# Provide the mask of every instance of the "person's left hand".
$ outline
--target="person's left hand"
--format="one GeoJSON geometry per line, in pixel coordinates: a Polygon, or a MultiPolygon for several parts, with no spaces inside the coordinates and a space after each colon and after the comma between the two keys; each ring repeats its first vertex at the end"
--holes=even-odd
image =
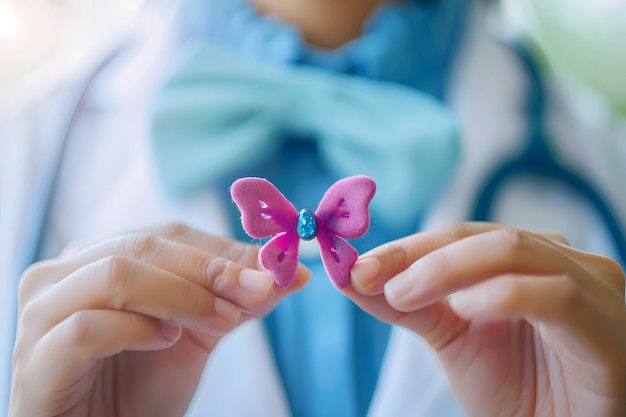
{"type": "Polygon", "coordinates": [[[607,258],[574,250],[560,237],[529,232],[491,224],[465,223],[430,232],[419,233],[384,245],[362,255],[352,270],[352,285],[342,292],[371,314],[384,321],[405,327],[422,336],[436,351],[458,400],[469,416],[514,416],[518,417],[561,416],[617,417],[626,415],[626,316],[624,272],[617,263],[607,258]]]}

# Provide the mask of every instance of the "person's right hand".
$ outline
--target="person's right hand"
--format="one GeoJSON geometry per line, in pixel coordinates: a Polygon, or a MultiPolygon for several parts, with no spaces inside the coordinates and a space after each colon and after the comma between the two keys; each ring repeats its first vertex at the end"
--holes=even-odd
{"type": "Polygon", "coordinates": [[[10,416],[46,417],[51,416],[182,416],[193,396],[207,359],[220,338],[246,319],[265,315],[284,297],[302,288],[310,277],[310,272],[300,265],[294,284],[287,290],[279,290],[268,273],[261,271],[257,261],[258,247],[210,235],[182,226],[174,225],[144,233],[127,235],[66,250],[59,258],[36,264],[25,272],[20,286],[17,336],[14,354],[10,416]]]}

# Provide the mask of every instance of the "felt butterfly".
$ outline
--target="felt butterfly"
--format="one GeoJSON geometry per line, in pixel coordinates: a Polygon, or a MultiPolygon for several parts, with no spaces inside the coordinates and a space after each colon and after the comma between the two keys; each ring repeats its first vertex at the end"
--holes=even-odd
{"type": "Polygon", "coordinates": [[[354,176],[337,181],[327,190],[315,212],[305,208],[298,213],[291,202],[271,183],[265,179],[250,177],[236,180],[231,187],[231,196],[241,212],[242,225],[247,234],[254,238],[262,239],[272,237],[260,250],[259,257],[261,265],[270,271],[278,287],[284,288],[290,285],[294,280],[298,264],[299,239],[308,240],[317,238],[320,249],[322,262],[334,286],[340,289],[346,288],[350,281],[350,269],[358,259],[358,251],[344,239],[352,239],[360,237],[366,233],[370,225],[369,204],[374,196],[376,189],[375,181],[366,176],[354,176]]]}

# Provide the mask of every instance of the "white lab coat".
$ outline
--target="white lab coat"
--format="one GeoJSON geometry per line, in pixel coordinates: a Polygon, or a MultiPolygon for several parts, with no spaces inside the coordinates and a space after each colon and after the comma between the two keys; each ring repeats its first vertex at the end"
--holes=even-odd
{"type": "MultiPolygon", "coordinates": [[[[63,161],[43,238],[43,254],[54,256],[71,240],[105,236],[159,223],[178,221],[215,233],[229,235],[223,205],[229,201],[224,190],[213,190],[184,201],[166,201],[160,193],[154,177],[147,140],[145,109],[157,78],[152,69],[162,64],[168,32],[156,12],[146,14],[125,43],[125,52],[100,72],[79,106],[63,161]]],[[[479,8],[460,62],[454,88],[454,103],[464,130],[464,158],[452,186],[426,223],[428,227],[466,219],[477,189],[487,171],[494,168],[506,154],[518,149],[524,139],[525,120],[519,107],[524,87],[524,76],[513,54],[486,35],[483,10],[479,8]]],[[[0,240],[0,298],[4,310],[0,324],[0,411],[8,406],[11,341],[14,329],[15,290],[22,263],[32,245],[42,193],[55,166],[62,135],[45,127],[58,124],[59,116],[67,121],[67,107],[58,105],[69,102],[74,81],[59,86],[9,120],[0,121],[0,240]],[[40,131],[26,128],[36,118],[40,131]]],[[[222,340],[209,360],[201,384],[186,416],[247,416],[288,417],[290,413],[262,324],[254,320],[242,326],[222,340]]],[[[394,327],[368,416],[462,416],[433,353],[418,336],[394,327]]],[[[621,192],[626,175],[625,165],[619,162],[626,156],[626,128],[613,125],[610,131],[571,116],[571,111],[558,102],[560,111],[551,116],[560,155],[574,163],[610,196],[622,219],[626,222],[626,194],[621,192]]],[[[514,225],[561,231],[577,247],[611,254],[590,210],[565,191],[548,185],[524,182],[503,195],[497,216],[514,225]]]]}

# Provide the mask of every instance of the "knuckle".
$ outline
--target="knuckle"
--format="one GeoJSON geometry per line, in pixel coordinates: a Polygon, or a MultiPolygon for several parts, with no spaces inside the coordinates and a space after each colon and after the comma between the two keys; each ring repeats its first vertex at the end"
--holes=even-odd
{"type": "Polygon", "coordinates": [[[397,241],[393,241],[383,244],[374,254],[374,256],[378,256],[378,254],[390,254],[384,256],[389,256],[390,261],[388,266],[393,270],[395,270],[404,268],[412,262],[411,258],[409,254],[409,249],[404,245],[397,241]]]}
{"type": "Polygon", "coordinates": [[[43,262],[38,262],[31,265],[27,268],[23,274],[23,280],[31,280],[46,274],[49,269],[49,263],[43,262]]]}
{"type": "Polygon", "coordinates": [[[52,272],[52,267],[50,262],[39,262],[29,266],[23,274],[18,287],[18,303],[21,305],[27,302],[33,295],[46,281],[52,272]]]}
{"type": "Polygon", "coordinates": [[[619,291],[623,297],[625,293],[626,281],[625,271],[618,262],[610,258],[602,258],[602,267],[604,271],[604,276],[606,276],[609,281],[614,284],[619,291]]]}
{"type": "Polygon", "coordinates": [[[227,261],[223,258],[215,257],[216,258],[211,258],[206,261],[205,267],[206,275],[208,282],[209,286],[213,286],[215,282],[222,274],[226,266],[227,261]]]}
{"type": "Polygon", "coordinates": [[[155,235],[142,233],[129,236],[122,241],[123,253],[127,254],[129,257],[137,259],[144,259],[158,254],[162,241],[162,239],[155,235]]]}
{"type": "Polygon", "coordinates": [[[226,262],[224,270],[217,282],[216,289],[219,290],[224,290],[229,289],[235,287],[235,283],[237,282],[239,273],[241,268],[237,263],[233,262],[226,262]]]}
{"type": "Polygon", "coordinates": [[[84,345],[93,339],[97,332],[97,321],[94,316],[90,311],[79,311],[74,313],[66,320],[65,325],[68,326],[70,342],[77,345],[84,345]]]}
{"type": "Polygon", "coordinates": [[[236,278],[241,268],[235,263],[219,257],[215,257],[207,260],[205,269],[209,286],[214,290],[221,291],[234,287],[235,278],[236,278]]]}
{"type": "Polygon", "coordinates": [[[224,249],[223,256],[224,258],[240,263],[244,265],[252,266],[256,265],[258,256],[258,247],[251,245],[247,244],[243,244],[239,242],[236,242],[232,244],[227,244],[224,249]]]}
{"type": "Polygon", "coordinates": [[[523,231],[515,229],[500,229],[491,233],[495,241],[496,247],[500,247],[503,253],[508,254],[516,258],[527,250],[529,243],[529,239],[523,231]]]}
{"type": "Polygon", "coordinates": [[[104,292],[109,295],[112,308],[117,309],[123,309],[123,297],[131,283],[135,267],[135,263],[130,259],[119,255],[115,255],[106,258],[101,262],[99,275],[103,283],[104,292]]]}
{"type": "Polygon", "coordinates": [[[183,236],[189,234],[192,229],[188,226],[182,223],[174,222],[176,223],[170,223],[164,226],[162,229],[161,235],[165,238],[169,240],[176,240],[183,236]]]}
{"type": "Polygon", "coordinates": [[[445,234],[449,235],[453,240],[460,240],[466,238],[475,234],[474,227],[469,223],[459,222],[455,222],[445,226],[443,230],[445,234]]]}
{"type": "Polygon", "coordinates": [[[42,261],[30,265],[22,275],[17,290],[17,297],[19,305],[27,303],[29,299],[35,296],[41,289],[49,284],[53,279],[55,274],[58,274],[58,263],[55,259],[51,261],[42,261]]]}
{"type": "Polygon", "coordinates": [[[51,266],[43,264],[26,272],[18,288],[18,322],[23,323],[28,326],[32,326],[34,323],[41,322],[43,318],[48,316],[42,309],[41,305],[46,296],[46,292],[40,291],[41,287],[46,284],[46,279],[51,271],[51,266]]]}
{"type": "Polygon", "coordinates": [[[42,316],[40,309],[36,301],[32,299],[22,305],[19,312],[18,321],[18,326],[22,325],[28,327],[32,326],[37,320],[41,320],[42,316]]]}
{"type": "Polygon", "coordinates": [[[561,245],[571,246],[571,245],[569,241],[563,234],[559,233],[551,233],[545,237],[549,239],[558,243],[563,244],[561,245]]]}
{"type": "Polygon", "coordinates": [[[61,252],[60,257],[66,257],[73,254],[77,252],[88,244],[87,240],[78,239],[70,242],[65,246],[61,252]]]}
{"type": "Polygon", "coordinates": [[[100,271],[98,271],[107,282],[123,282],[124,278],[130,274],[133,268],[133,263],[131,259],[120,255],[112,255],[103,259],[100,263],[100,271]]]}
{"type": "Polygon", "coordinates": [[[581,301],[581,295],[582,295],[580,286],[573,277],[567,274],[563,274],[558,277],[559,281],[560,281],[559,285],[560,291],[559,289],[558,299],[563,307],[565,307],[566,311],[571,311],[576,309],[580,307],[581,301]]]}

